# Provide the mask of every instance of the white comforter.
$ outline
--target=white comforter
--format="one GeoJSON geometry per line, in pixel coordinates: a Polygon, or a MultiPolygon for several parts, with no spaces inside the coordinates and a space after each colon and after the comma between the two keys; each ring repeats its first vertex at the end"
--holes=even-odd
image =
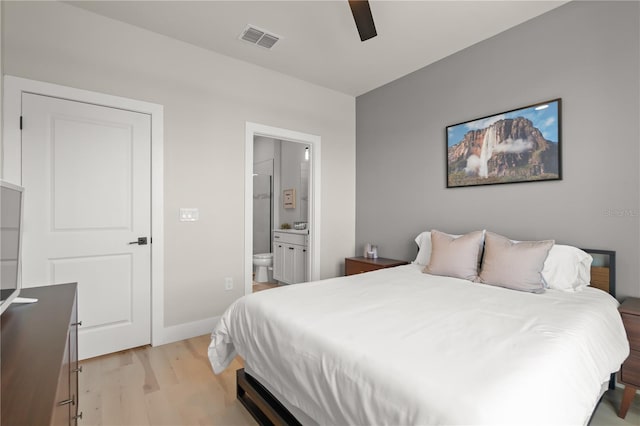
{"type": "Polygon", "coordinates": [[[278,288],[249,295],[234,302],[222,316],[212,335],[209,356],[215,373],[222,372],[237,353],[280,394],[319,423],[327,425],[523,424],[585,424],[597,402],[602,384],[621,365],[630,350],[614,298],[599,290],[589,288],[577,293],[547,292],[543,294],[531,294],[421,273],[417,265],[408,265],[364,274],[278,288]]]}

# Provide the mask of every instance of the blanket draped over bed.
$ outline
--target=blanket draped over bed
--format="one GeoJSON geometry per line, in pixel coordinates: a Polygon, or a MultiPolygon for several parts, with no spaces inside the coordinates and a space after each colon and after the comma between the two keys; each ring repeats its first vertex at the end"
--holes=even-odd
{"type": "Polygon", "coordinates": [[[358,275],[283,287],[246,296],[233,303],[220,319],[212,335],[209,357],[215,373],[223,371],[237,354],[277,392],[320,424],[339,425],[514,424],[585,424],[597,403],[602,385],[627,357],[629,349],[615,299],[602,291],[590,288],[574,293],[555,291],[533,294],[422,273],[418,265],[407,265],[358,275]]]}

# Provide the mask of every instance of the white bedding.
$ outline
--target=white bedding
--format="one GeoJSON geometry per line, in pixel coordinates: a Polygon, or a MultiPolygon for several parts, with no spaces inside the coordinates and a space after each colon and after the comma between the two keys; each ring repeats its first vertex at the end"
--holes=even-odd
{"type": "Polygon", "coordinates": [[[602,383],[619,368],[630,350],[617,308],[617,301],[600,290],[589,288],[577,293],[549,291],[543,294],[532,294],[421,273],[418,265],[407,265],[352,276],[282,287],[249,295],[234,302],[222,316],[212,335],[209,355],[214,371],[218,374],[238,354],[280,394],[320,424],[332,425],[495,424],[585,424],[598,400],[602,383]]]}

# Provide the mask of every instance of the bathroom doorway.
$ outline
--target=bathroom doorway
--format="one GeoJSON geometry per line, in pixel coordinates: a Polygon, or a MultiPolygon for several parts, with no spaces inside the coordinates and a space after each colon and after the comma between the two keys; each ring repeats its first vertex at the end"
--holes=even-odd
{"type": "Polygon", "coordinates": [[[259,290],[280,284],[291,284],[319,279],[320,191],[320,137],[252,123],[247,123],[246,134],[245,227],[245,295],[253,292],[255,280],[259,290]],[[274,246],[274,241],[287,241],[285,252],[281,243],[274,246]],[[285,256],[289,259],[286,264],[280,263],[285,256]]]}
{"type": "Polygon", "coordinates": [[[308,246],[309,224],[309,182],[311,157],[309,144],[283,140],[262,136],[254,136],[253,155],[253,281],[252,285],[254,293],[257,289],[273,288],[278,285],[295,284],[310,281],[310,275],[307,270],[309,263],[308,257],[310,253],[308,246]]]}

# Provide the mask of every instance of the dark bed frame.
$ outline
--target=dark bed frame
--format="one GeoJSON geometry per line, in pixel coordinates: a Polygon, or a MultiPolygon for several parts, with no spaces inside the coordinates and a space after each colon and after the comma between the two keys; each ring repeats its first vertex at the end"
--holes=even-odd
{"type": "MultiPolygon", "coordinates": [[[[258,423],[263,426],[301,426],[301,424],[287,408],[256,379],[249,374],[243,368],[236,371],[236,394],[237,398],[258,423]]],[[[591,286],[598,288],[609,293],[615,298],[615,251],[592,249],[581,249],[590,254],[605,256],[607,260],[608,266],[591,268],[591,286]]],[[[609,389],[615,389],[615,373],[612,373],[609,383],[609,389]]],[[[602,400],[602,396],[594,408],[594,414],[602,400]]],[[[592,413],[589,423],[593,417],[592,413]]]]}
{"type": "Polygon", "coordinates": [[[250,375],[243,368],[236,371],[236,377],[237,382],[236,391],[237,398],[260,425],[274,425],[279,426],[284,425],[301,426],[301,424],[260,382],[250,375]]]}

